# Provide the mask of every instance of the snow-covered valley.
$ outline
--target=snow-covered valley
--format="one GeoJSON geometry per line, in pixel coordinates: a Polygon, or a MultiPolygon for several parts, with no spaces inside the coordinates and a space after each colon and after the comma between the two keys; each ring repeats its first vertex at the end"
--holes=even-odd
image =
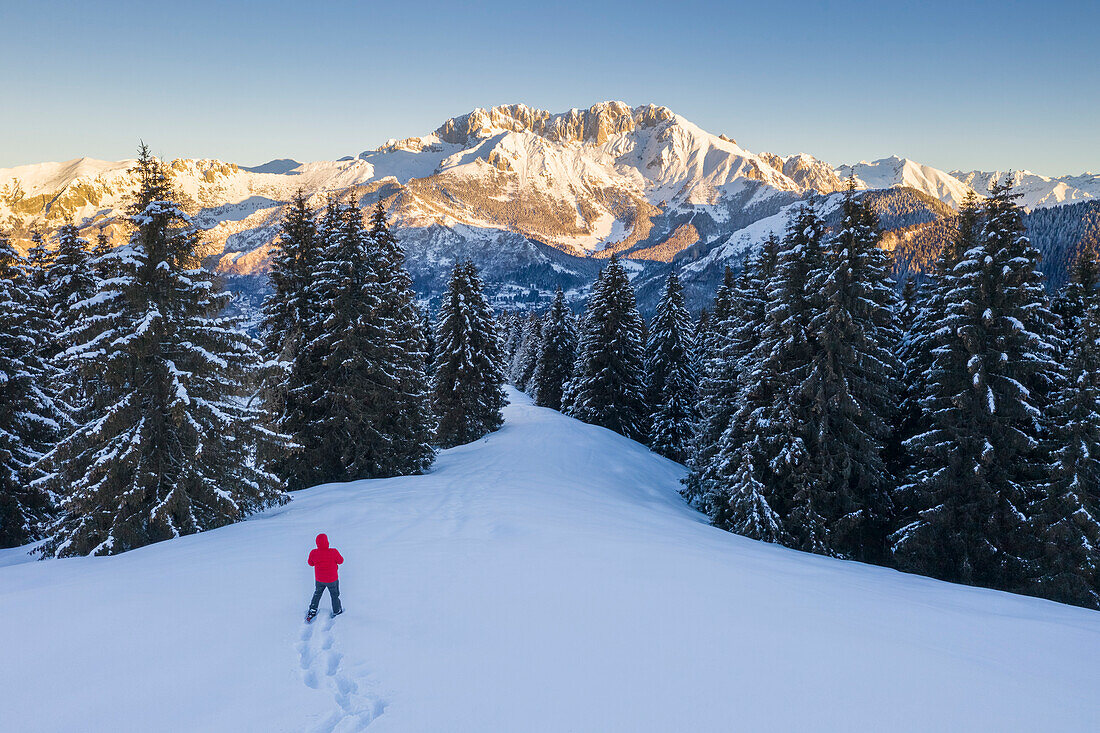
{"type": "Polygon", "coordinates": [[[512,390],[504,429],[475,443],[444,452],[428,475],[322,486],[297,493],[291,503],[238,524],[108,557],[29,562],[25,548],[0,552],[0,643],[9,661],[0,672],[4,730],[23,731],[354,731],[632,731],[825,730],[1091,731],[1100,727],[1100,613],[1035,599],[948,584],[881,568],[817,557],[741,538],[709,527],[676,493],[683,468],[616,434],[532,405],[512,390]],[[326,532],[345,558],[340,583],[347,614],[333,621],[324,613],[309,627],[301,621],[313,582],[305,559],[317,532],[326,532]]]}

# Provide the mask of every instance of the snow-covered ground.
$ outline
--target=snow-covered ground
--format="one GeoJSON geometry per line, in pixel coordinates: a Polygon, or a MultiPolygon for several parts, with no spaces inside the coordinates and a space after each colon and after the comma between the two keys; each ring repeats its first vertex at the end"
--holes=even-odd
{"type": "Polygon", "coordinates": [[[514,392],[504,429],[477,443],[446,451],[428,476],[322,486],[297,494],[293,503],[228,528],[146,547],[117,557],[23,563],[21,550],[0,552],[0,729],[14,731],[352,731],[699,731],[1094,731],[1100,729],[1100,614],[1053,603],[948,584],[761,544],[709,528],[675,493],[683,469],[614,434],[536,407],[514,392]],[[333,622],[325,612],[311,627],[301,622],[313,581],[305,559],[317,532],[326,532],[345,558],[340,581],[347,613],[333,622]]]}

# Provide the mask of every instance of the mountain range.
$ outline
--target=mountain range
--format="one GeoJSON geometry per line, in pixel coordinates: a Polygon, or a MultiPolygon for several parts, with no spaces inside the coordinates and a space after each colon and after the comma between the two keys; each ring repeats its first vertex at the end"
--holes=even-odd
{"type": "MultiPolygon", "coordinates": [[[[695,306],[703,303],[726,264],[735,264],[768,232],[781,232],[793,207],[801,202],[816,206],[825,216],[834,211],[848,176],[871,197],[887,232],[885,246],[910,250],[951,213],[972,189],[980,195],[994,181],[1010,174],[1029,211],[1077,203],[1089,218],[1100,208],[1100,175],[1090,173],[1052,178],[1024,171],[944,171],[899,157],[836,167],[807,154],[751,153],[727,135],[709,133],[665,107],[608,102],[556,114],[518,104],[481,109],[447,120],[430,135],[388,141],[380,147],[338,160],[304,163],[282,158],[253,168],[212,159],[179,159],[166,163],[174,183],[204,234],[206,262],[246,294],[258,295],[285,204],[301,188],[317,206],[330,196],[354,200],[365,208],[382,201],[406,250],[416,287],[427,300],[440,293],[452,262],[469,256],[482,268],[498,306],[540,302],[559,284],[578,299],[604,261],[614,253],[628,261],[644,306],[655,298],[655,284],[670,267],[682,271],[695,306]]],[[[126,236],[123,213],[131,189],[130,162],[84,159],[0,169],[0,226],[25,247],[35,228],[48,232],[71,221],[88,236],[103,232],[115,242],[126,236]]]]}

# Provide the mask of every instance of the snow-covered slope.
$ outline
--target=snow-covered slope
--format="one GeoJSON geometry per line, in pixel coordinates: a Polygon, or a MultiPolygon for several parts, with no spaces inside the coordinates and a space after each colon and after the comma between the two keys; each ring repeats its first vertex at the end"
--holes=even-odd
{"type": "Polygon", "coordinates": [[[863,161],[857,164],[840,166],[836,172],[844,180],[854,173],[859,188],[884,189],[898,187],[909,187],[930,195],[956,208],[962,203],[970,189],[968,185],[948,173],[908,159],[895,156],[870,162],[863,161]]]}
{"type": "Polygon", "coordinates": [[[811,556],[722,533],[684,506],[676,492],[682,468],[623,438],[538,407],[513,392],[504,429],[476,443],[444,452],[429,475],[319,487],[297,494],[292,504],[224,529],[159,544],[116,557],[21,563],[20,550],[0,552],[0,634],[5,731],[355,731],[679,731],[1026,730],[1091,731],[1100,726],[1096,660],[1100,652],[1100,614],[1043,601],[952,585],[872,567],[811,556]],[[321,530],[346,557],[340,576],[346,615],[304,626],[301,619],[313,582],[304,557],[321,530]]]}
{"type": "Polygon", "coordinates": [[[1085,201],[1100,199],[1100,175],[1088,173],[1076,176],[1049,177],[1023,170],[1024,171],[952,171],[952,176],[981,193],[987,192],[995,181],[1002,181],[1007,177],[1011,178],[1016,193],[1022,194],[1020,204],[1031,210],[1085,201]]]}

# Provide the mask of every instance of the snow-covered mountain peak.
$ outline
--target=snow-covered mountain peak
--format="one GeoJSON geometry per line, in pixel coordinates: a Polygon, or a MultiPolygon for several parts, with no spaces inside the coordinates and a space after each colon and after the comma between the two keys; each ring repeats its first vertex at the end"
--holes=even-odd
{"type": "Polygon", "coordinates": [[[773,153],[760,153],[760,157],[797,184],[804,191],[814,191],[824,194],[842,190],[845,184],[834,167],[806,153],[799,153],[783,157],[773,153]]]}
{"type": "Polygon", "coordinates": [[[600,145],[613,136],[630,132],[639,127],[655,127],[659,122],[673,120],[676,116],[667,108],[649,104],[633,108],[621,101],[607,101],[596,104],[585,110],[575,108],[563,113],[553,113],[519,104],[497,106],[489,109],[478,108],[469,113],[448,120],[435,131],[435,135],[444,142],[466,146],[477,140],[494,136],[502,132],[529,132],[556,143],[584,143],[600,145]]]}
{"type": "Polygon", "coordinates": [[[858,164],[840,166],[836,172],[843,180],[853,174],[858,188],[881,189],[900,187],[909,187],[930,195],[956,208],[960,206],[971,190],[970,186],[952,175],[938,169],[898,156],[891,156],[870,162],[862,161],[858,164]]]}

